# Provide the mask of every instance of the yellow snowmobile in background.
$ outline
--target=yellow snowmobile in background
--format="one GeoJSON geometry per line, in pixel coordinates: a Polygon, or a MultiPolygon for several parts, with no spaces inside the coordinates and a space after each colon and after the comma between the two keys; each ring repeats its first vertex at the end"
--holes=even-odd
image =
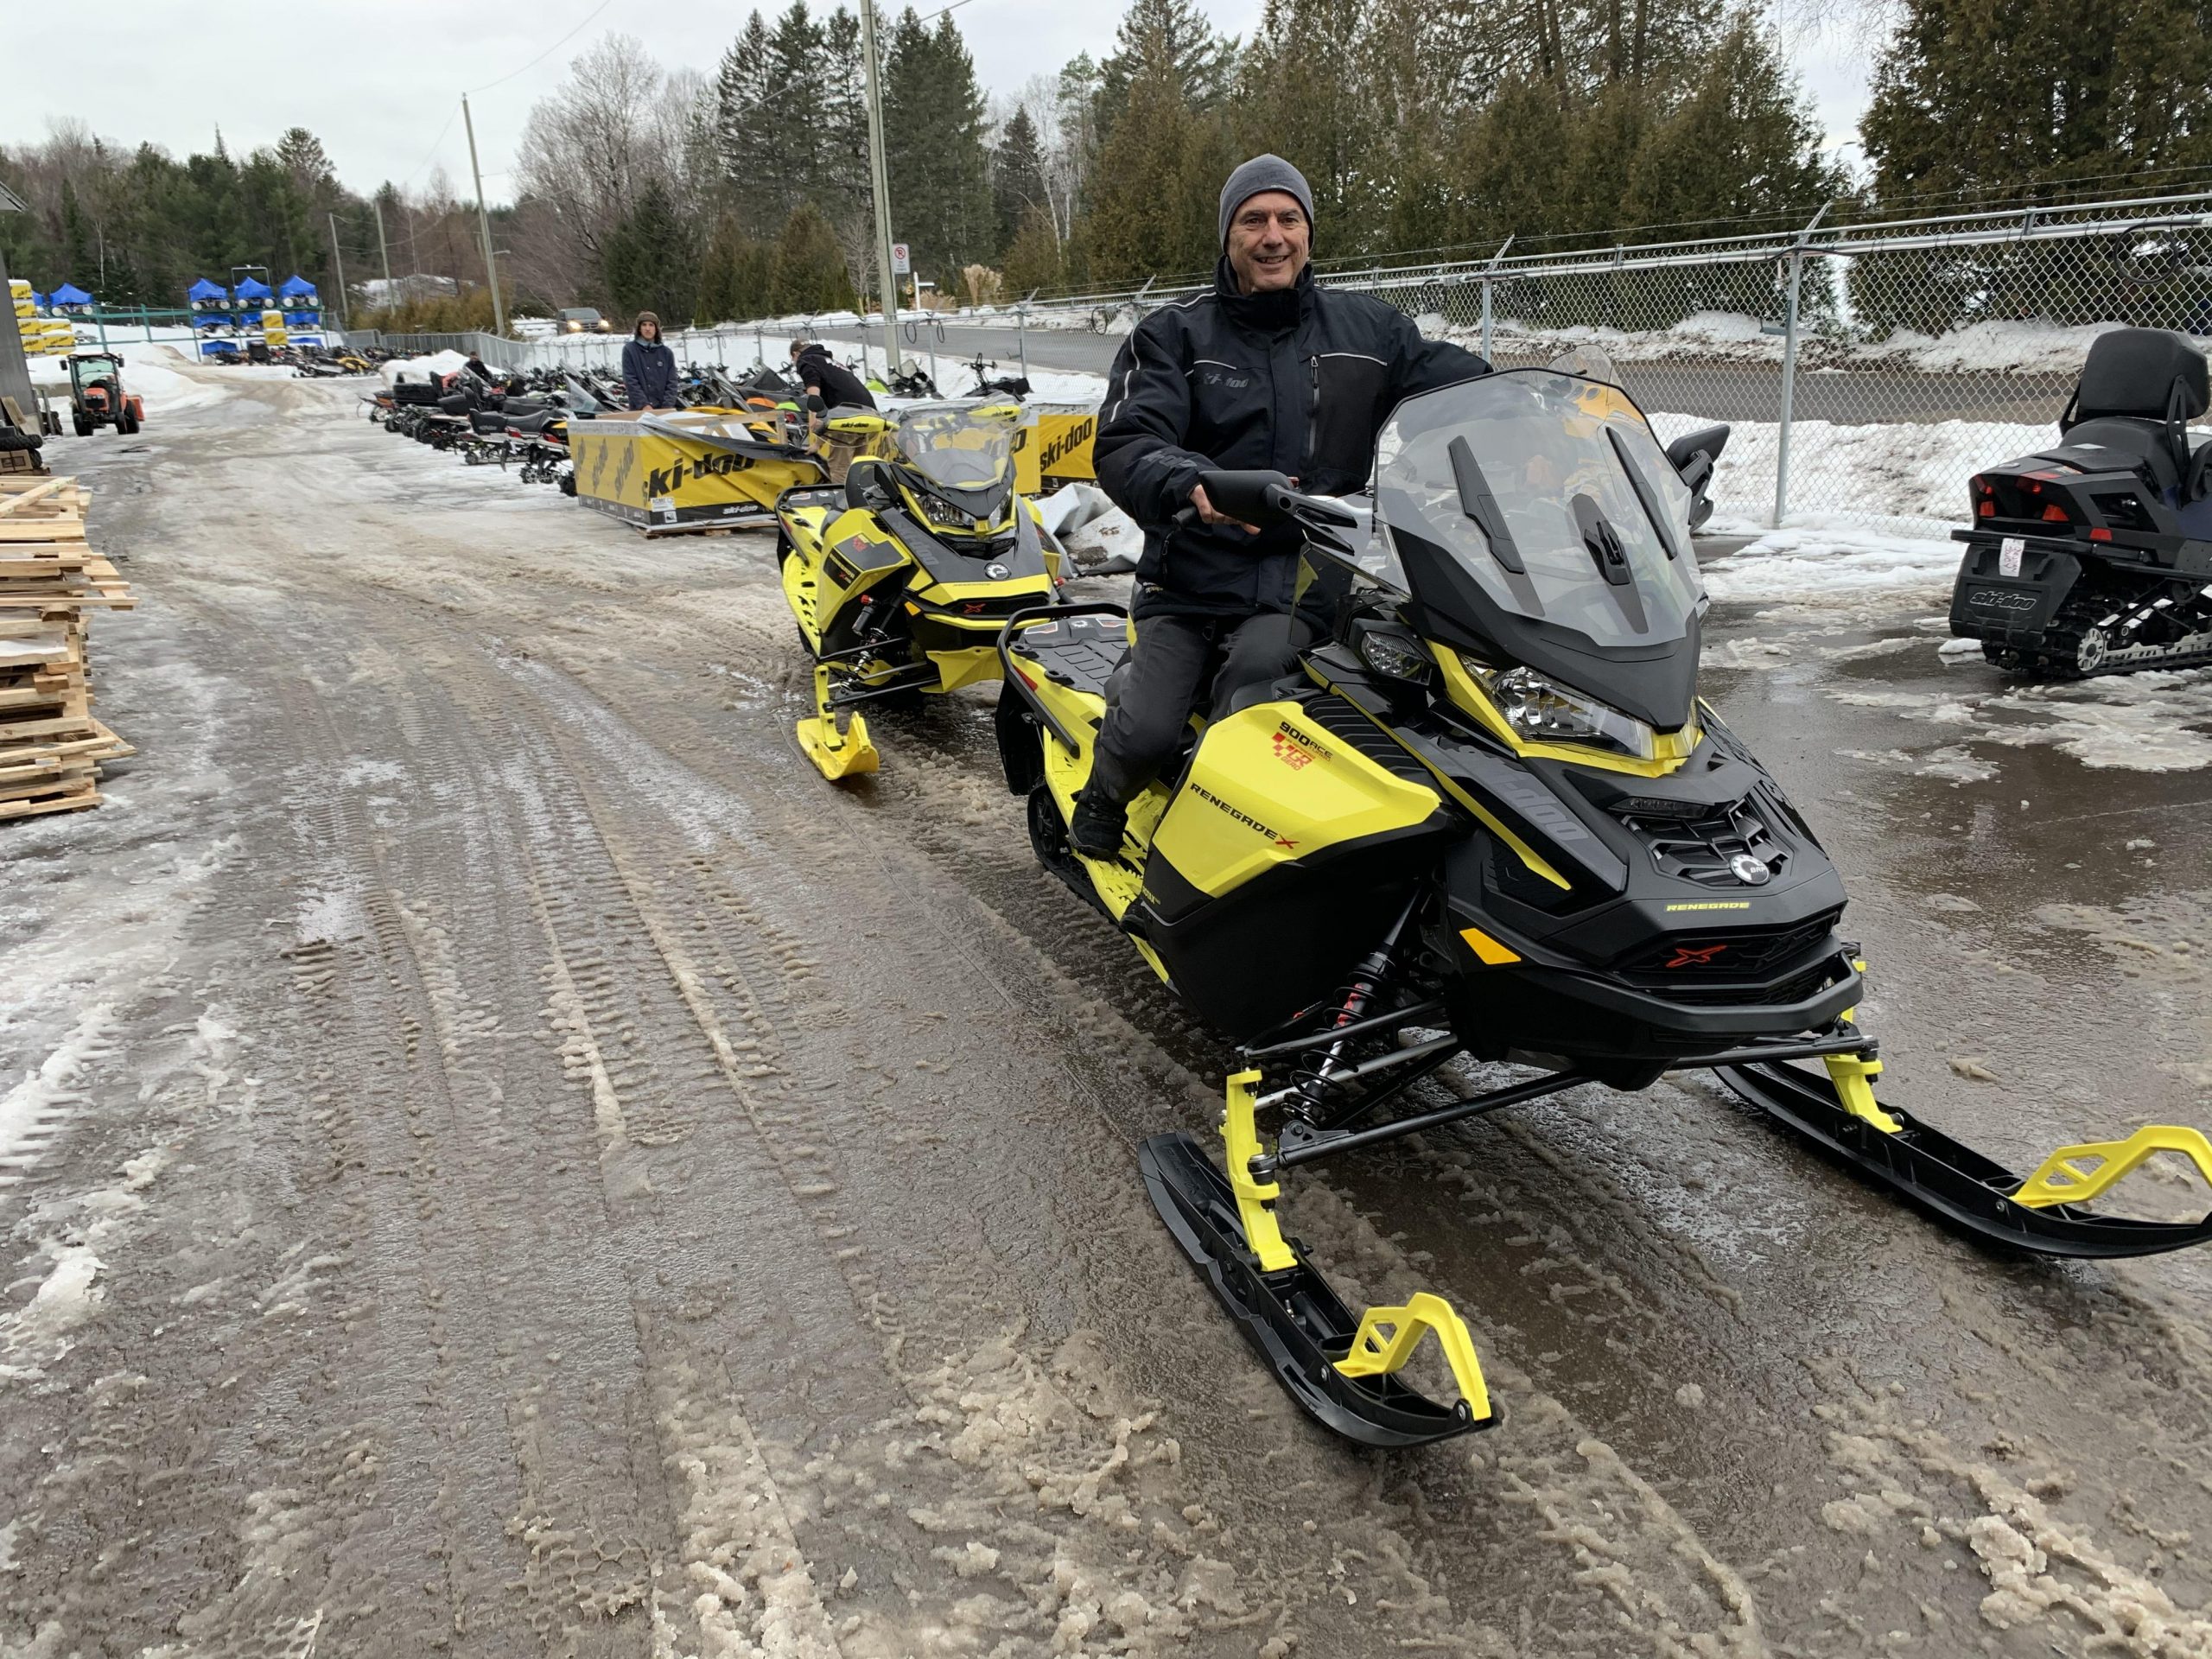
{"type": "Polygon", "coordinates": [[[1591,1084],[1637,1092],[1671,1072],[1710,1069],[1738,1096],[1869,1180],[1973,1236],[2038,1254],[2137,1255],[2212,1242],[2212,1217],[2176,1224],[2104,1215],[2086,1207],[2153,1154],[2179,1153],[2212,1181],[2212,1143],[2194,1128],[2148,1125],[2123,1141],[2061,1147],[2025,1179],[1874,1094],[1879,1050],[1855,1020],[1866,964],[1842,934],[1846,888],[1798,808],[1697,691],[1703,586],[1688,532],[1726,429],[1689,434],[1664,450],[1624,394],[1548,370],[1496,373],[1405,400],[1382,431],[1371,501],[1300,496],[1280,474],[1211,472],[1200,480],[1220,512],[1255,525],[1297,524],[1307,550],[1295,604],[1319,635],[1282,680],[1239,690],[1197,720],[1191,753],[1129,804],[1123,849],[1110,860],[1078,855],[1067,833],[1127,635],[1117,606],[1054,606],[1008,620],[997,733],[1008,788],[1025,798],[1038,859],[1111,922],[1190,1007],[1237,1046],[1221,1121],[1220,1165],[1187,1133],[1151,1136],[1138,1158],[1149,1195],[1170,1231],[1296,1403],[1340,1434],[1374,1446],[1408,1446],[1486,1427],[1495,1419],[1472,1341],[1453,1307],[1429,1292],[1355,1316],[1308,1259],[1278,1211],[1283,1180],[1299,1166],[1591,1084]],[[1403,1108],[1408,1091],[1460,1057],[1523,1070],[1475,1094],[1403,1108]],[[1443,1405],[1406,1383],[1402,1368],[1432,1332],[1460,1397],[1443,1405]]]}
{"type": "Polygon", "coordinates": [[[1058,590],[1063,553],[1031,502],[1014,490],[1014,440],[1024,411],[1012,400],[982,404],[928,404],[883,416],[852,410],[827,415],[821,442],[869,451],[849,464],[843,483],[787,490],[776,505],[783,588],[813,658],[816,714],[798,724],[798,740],[809,757],[829,779],[875,771],[880,761],[858,707],[867,702],[906,701],[996,678],[999,670],[998,634],[1013,613],[1052,601],[1058,590]]]}

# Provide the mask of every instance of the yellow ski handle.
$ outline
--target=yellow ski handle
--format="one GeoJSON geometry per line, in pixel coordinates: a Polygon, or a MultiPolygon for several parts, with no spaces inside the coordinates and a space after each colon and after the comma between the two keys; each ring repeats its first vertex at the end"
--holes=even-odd
{"type": "Polygon", "coordinates": [[[1486,1382],[1470,1334],[1457,1312],[1442,1298],[1432,1293],[1416,1293],[1402,1306],[1375,1306],[1366,1310],[1345,1358],[1336,1363],[1336,1370],[1351,1377],[1392,1375],[1404,1366],[1426,1332],[1434,1332],[1459,1393],[1478,1421],[1491,1415],[1486,1382]]]}
{"type": "Polygon", "coordinates": [[[2149,1125],[2139,1128],[2123,1141],[2080,1144],[2061,1147],[2050,1154],[2012,1196],[2012,1201],[2031,1209],[2091,1202],[2151,1157],[2160,1152],[2174,1152],[2188,1157],[2208,1185],[2212,1185],[2212,1144],[2202,1131],[2182,1126],[2149,1125]],[[2088,1157],[2100,1160],[2092,1169],[2083,1170],[2075,1161],[2088,1157]]]}

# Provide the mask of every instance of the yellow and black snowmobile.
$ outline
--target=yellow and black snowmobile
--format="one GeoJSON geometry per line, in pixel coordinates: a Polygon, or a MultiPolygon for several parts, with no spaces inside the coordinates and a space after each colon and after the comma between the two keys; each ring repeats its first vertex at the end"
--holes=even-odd
{"type": "Polygon", "coordinates": [[[2083,1207],[2155,1151],[2181,1152],[2212,1179],[2212,1147],[2197,1130],[2150,1127],[2120,1142],[2063,1147],[2024,1180],[1876,1096],[1877,1042],[1853,1021],[1865,964],[1839,931],[1847,898],[1839,875],[1784,791],[1696,693],[1703,587],[1688,532],[1726,429],[1693,434],[1663,451],[1638,410],[1611,389],[1547,370],[1502,372],[1406,400],[1382,433],[1370,500],[1330,501],[1294,493],[1279,474],[1211,473],[1201,480],[1220,511],[1257,525],[1300,524],[1307,540],[1297,605],[1322,632],[1289,677],[1236,695],[1198,721],[1189,757],[1132,804],[1122,855],[1097,861],[1075,854],[1066,830],[1123,645],[1126,618],[1113,606],[1060,607],[1011,619],[997,733],[1009,788],[1024,797],[1039,859],[1120,927],[1158,974],[1238,1048],[1223,1118],[1225,1173],[1188,1134],[1154,1135],[1140,1153],[1147,1190],[1166,1224],[1296,1402],[1331,1428],[1371,1446],[1418,1445],[1494,1421],[1475,1349],[1453,1308],[1429,1293],[1355,1318],[1283,1229],[1280,1182],[1299,1166],[1591,1084],[1641,1090],[1666,1073],[1710,1068],[1739,1095],[1866,1176],[1973,1235],[2036,1252],[2087,1256],[2146,1254],[2212,1240],[2212,1220],[2173,1224],[2105,1217],[2083,1207]],[[1474,1096],[1382,1112],[1459,1056],[1532,1070],[1474,1096]],[[1426,1332],[1437,1333],[1461,1398],[1441,1406],[1397,1375],[1426,1332]]]}
{"type": "Polygon", "coordinates": [[[800,745],[827,779],[875,771],[879,761],[859,705],[948,692],[997,677],[997,635],[1013,613],[1053,599],[1058,589],[1062,551],[1030,502],[1014,489],[1013,441],[1024,411],[1012,400],[985,404],[929,404],[883,416],[850,410],[827,414],[823,442],[872,451],[850,462],[842,484],[788,490],[777,504],[783,586],[804,643],[814,656],[815,715],[798,724],[800,745]]]}

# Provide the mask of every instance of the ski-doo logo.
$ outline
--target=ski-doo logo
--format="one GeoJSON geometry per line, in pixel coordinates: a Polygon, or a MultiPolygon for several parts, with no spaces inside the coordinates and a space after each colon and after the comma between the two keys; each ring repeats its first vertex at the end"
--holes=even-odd
{"type": "Polygon", "coordinates": [[[1096,416],[1090,416],[1073,423],[1041,449],[1039,459],[1039,472],[1048,474],[1052,472],[1056,463],[1066,458],[1091,441],[1096,428],[1096,416]]]}
{"type": "Polygon", "coordinates": [[[1677,946],[1674,957],[1662,964],[1665,969],[1673,969],[1688,967],[1712,965],[1717,957],[1729,947],[1725,943],[1700,947],[1677,946]]]}
{"type": "Polygon", "coordinates": [[[2031,609],[2037,603],[2037,596],[2031,594],[2005,590],[1979,589],[1970,593],[1968,601],[1974,607],[2019,611],[2031,609]]]}
{"type": "Polygon", "coordinates": [[[1276,831],[1234,806],[1197,783],[1187,785],[1192,791],[1236,822],[1262,836],[1284,849],[1294,849],[1299,842],[1278,835],[1276,831]]]}
{"type": "Polygon", "coordinates": [[[645,493],[649,498],[671,494],[688,480],[693,481],[724,475],[752,467],[751,458],[734,454],[722,453],[686,460],[680,458],[670,467],[654,469],[648,474],[645,493]]]}
{"type": "Polygon", "coordinates": [[[1286,721],[1280,724],[1271,741],[1274,757],[1294,770],[1301,770],[1314,760],[1333,759],[1331,752],[1307,734],[1286,721]]]}

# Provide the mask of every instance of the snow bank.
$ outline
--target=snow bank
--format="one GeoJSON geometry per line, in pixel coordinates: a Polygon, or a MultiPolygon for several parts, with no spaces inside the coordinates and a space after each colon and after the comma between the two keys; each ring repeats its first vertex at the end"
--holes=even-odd
{"type": "Polygon", "coordinates": [[[1851,527],[1795,526],[1770,531],[1723,559],[1705,566],[1707,591],[1716,601],[1764,604],[1815,605],[1923,592],[1934,597],[1948,591],[1959,566],[1959,545],[1945,539],[1912,537],[1851,527]]]}
{"type": "MultiPolygon", "coordinates": [[[[1792,512],[1794,524],[1887,519],[1933,527],[1964,519],[1968,478],[1981,467],[2029,454],[2056,441],[2052,424],[1957,421],[1850,424],[1802,419],[1793,423],[1791,442],[1792,501],[1849,503],[1833,513],[1792,512]]],[[[1716,531],[1753,532],[1765,528],[1772,516],[1781,428],[1776,422],[1736,422],[1710,489],[1716,512],[1709,528],[1716,531]]],[[[1708,418],[1658,411],[1650,419],[1662,443],[1711,423],[1708,418]]]]}
{"type": "MultiPolygon", "coordinates": [[[[1033,368],[1028,376],[1032,401],[1048,404],[1065,403],[1096,409],[1104,399],[1107,383],[1106,376],[1086,372],[1033,368]]],[[[1019,374],[1019,359],[1000,365],[1001,374],[1019,374]]]]}
{"type": "MultiPolygon", "coordinates": [[[[2114,321],[2073,325],[2036,320],[1979,321],[1937,337],[1903,330],[1878,342],[1802,334],[1800,369],[1888,370],[1931,373],[1988,373],[2024,375],[2071,375],[2079,372],[2094,340],[2125,324],[2114,321]]],[[[1553,328],[1503,315],[1493,320],[1492,355],[1511,364],[1549,360],[1578,345],[1596,345],[1621,364],[1685,360],[1781,365],[1784,337],[1766,332],[1760,320],[1745,314],[1705,312],[1692,315],[1666,328],[1632,330],[1589,325],[1553,328]]],[[[1476,347],[1480,329],[1430,315],[1421,320],[1423,332],[1476,347]]]]}

